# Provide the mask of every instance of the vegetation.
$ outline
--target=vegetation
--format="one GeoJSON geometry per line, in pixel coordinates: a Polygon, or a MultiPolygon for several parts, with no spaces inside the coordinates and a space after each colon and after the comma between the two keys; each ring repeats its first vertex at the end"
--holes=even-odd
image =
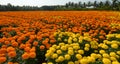
{"type": "Polygon", "coordinates": [[[98,1],[90,2],[91,1],[87,2],[83,2],[85,3],[80,2],[76,3],[72,2],[69,2],[64,5],[60,5],[48,6],[36,7],[38,6],[16,6],[12,5],[9,3],[6,5],[0,5],[0,11],[22,11],[37,10],[120,10],[120,0],[106,0],[104,3],[103,1],[97,2],[98,1]]]}
{"type": "Polygon", "coordinates": [[[104,11],[80,11],[82,12],[76,11],[49,11],[23,11],[19,12],[0,12],[0,64],[50,64],[120,64],[120,17],[120,13],[116,11],[115,12],[111,11],[108,12],[104,11]]]}

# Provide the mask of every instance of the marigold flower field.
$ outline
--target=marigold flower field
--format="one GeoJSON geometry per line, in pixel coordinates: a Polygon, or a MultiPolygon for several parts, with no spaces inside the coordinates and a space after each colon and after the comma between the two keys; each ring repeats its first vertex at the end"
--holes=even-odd
{"type": "Polygon", "coordinates": [[[0,12],[0,64],[120,64],[120,12],[110,11],[22,11],[16,12],[0,12]]]}

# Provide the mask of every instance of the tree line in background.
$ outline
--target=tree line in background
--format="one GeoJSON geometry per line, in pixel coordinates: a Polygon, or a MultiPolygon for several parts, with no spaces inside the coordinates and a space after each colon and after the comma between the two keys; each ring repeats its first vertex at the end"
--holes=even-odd
{"type": "Polygon", "coordinates": [[[104,1],[97,2],[99,1],[89,2],[91,1],[87,2],[82,2],[84,3],[80,2],[76,3],[72,2],[69,2],[64,5],[60,5],[48,6],[36,7],[38,6],[16,6],[12,5],[9,3],[6,5],[0,5],[0,11],[22,11],[37,10],[115,10],[119,11],[120,9],[120,0],[113,0],[109,1],[111,0],[105,0],[107,1],[102,2],[104,1]]]}

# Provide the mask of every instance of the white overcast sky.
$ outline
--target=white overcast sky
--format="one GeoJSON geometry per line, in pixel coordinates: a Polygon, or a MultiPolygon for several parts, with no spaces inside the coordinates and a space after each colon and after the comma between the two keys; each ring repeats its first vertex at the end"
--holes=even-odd
{"type": "MultiPolygon", "coordinates": [[[[96,1],[94,0],[0,0],[0,4],[6,5],[7,3],[11,3],[12,5],[16,5],[23,6],[24,5],[37,6],[50,5],[63,5],[68,2],[70,1],[73,2],[80,2],[78,1],[84,2],[93,1],[91,2],[96,1]]],[[[104,1],[106,0],[95,0],[97,1],[104,1]]]]}

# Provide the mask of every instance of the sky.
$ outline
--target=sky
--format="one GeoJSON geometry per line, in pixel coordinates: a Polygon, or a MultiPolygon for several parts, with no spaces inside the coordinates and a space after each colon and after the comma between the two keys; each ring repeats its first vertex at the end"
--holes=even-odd
{"type": "MultiPolygon", "coordinates": [[[[80,1],[83,2],[93,1],[91,2],[96,1],[94,0],[0,0],[0,4],[5,5],[8,3],[12,3],[11,4],[16,6],[17,5],[21,6],[25,5],[34,6],[40,6],[38,7],[45,5],[64,5],[66,3],[71,1],[72,2],[76,2],[76,3],[80,1]]],[[[106,0],[95,0],[97,1],[104,1],[106,0]]]]}

